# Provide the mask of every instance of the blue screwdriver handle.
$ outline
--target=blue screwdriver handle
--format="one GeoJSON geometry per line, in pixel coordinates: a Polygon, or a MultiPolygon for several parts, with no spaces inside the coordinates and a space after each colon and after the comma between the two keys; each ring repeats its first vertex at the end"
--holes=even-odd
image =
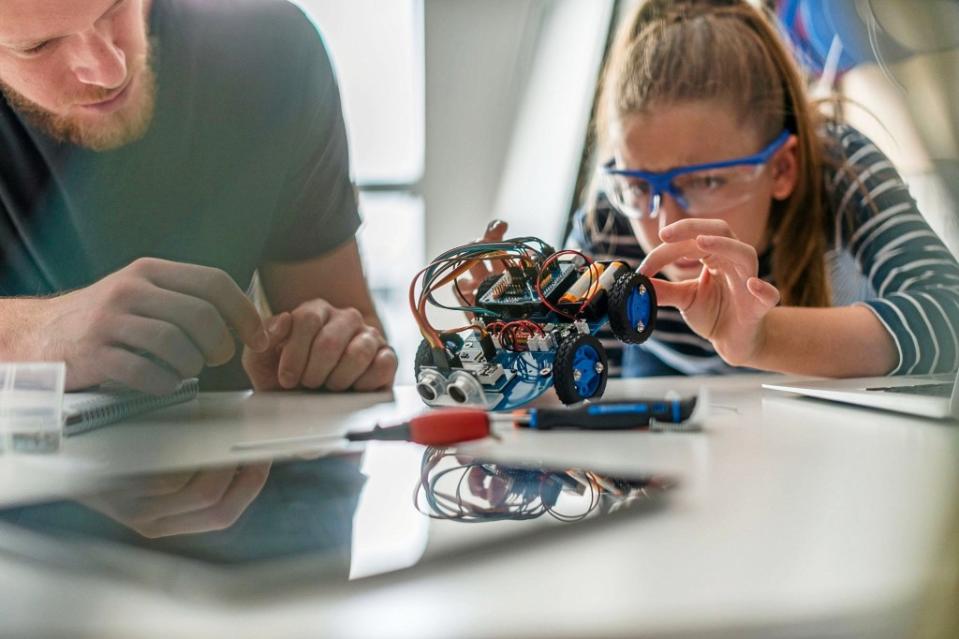
{"type": "Polygon", "coordinates": [[[528,423],[517,422],[517,426],[540,430],[567,429],[592,430],[624,430],[648,427],[651,422],[682,423],[691,417],[696,408],[698,397],[668,399],[640,399],[618,402],[600,402],[569,409],[530,408],[527,412],[528,423]]]}

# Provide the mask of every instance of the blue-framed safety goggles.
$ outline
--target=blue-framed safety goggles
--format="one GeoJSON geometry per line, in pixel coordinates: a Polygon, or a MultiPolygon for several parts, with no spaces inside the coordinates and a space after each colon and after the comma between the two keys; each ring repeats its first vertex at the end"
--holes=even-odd
{"type": "Polygon", "coordinates": [[[620,169],[611,161],[602,167],[603,188],[612,205],[626,216],[639,219],[657,217],[664,195],[670,195],[686,213],[692,216],[708,216],[731,208],[748,200],[754,193],[753,185],[762,173],[771,157],[785,144],[792,134],[784,129],[769,145],[754,155],[724,161],[691,165],[660,172],[620,169]]]}

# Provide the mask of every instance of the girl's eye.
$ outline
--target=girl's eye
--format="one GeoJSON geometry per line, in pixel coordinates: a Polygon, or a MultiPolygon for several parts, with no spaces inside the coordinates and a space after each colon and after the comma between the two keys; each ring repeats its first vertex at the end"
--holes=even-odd
{"type": "Polygon", "coordinates": [[[28,49],[22,50],[21,49],[21,53],[29,55],[37,54],[43,51],[49,47],[52,41],[45,41],[34,46],[28,49]]]}
{"type": "Polygon", "coordinates": [[[692,178],[686,188],[689,189],[716,190],[726,185],[727,181],[725,178],[714,175],[705,175],[692,178]]]}
{"type": "Polygon", "coordinates": [[[649,193],[650,189],[649,183],[643,180],[637,179],[628,179],[626,186],[626,190],[634,194],[641,195],[646,195],[649,193]]]}

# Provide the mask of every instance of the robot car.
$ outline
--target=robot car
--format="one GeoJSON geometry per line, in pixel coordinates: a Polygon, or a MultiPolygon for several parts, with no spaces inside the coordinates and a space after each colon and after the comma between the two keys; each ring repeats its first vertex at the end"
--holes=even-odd
{"type": "Polygon", "coordinates": [[[416,387],[424,402],[432,406],[474,405],[491,410],[510,410],[529,403],[552,386],[564,405],[602,396],[608,377],[607,353],[596,334],[608,324],[616,338],[627,344],[642,344],[653,332],[657,306],[652,282],[622,261],[595,261],[576,250],[555,250],[537,237],[524,237],[495,242],[482,242],[456,247],[438,256],[412,280],[409,305],[424,338],[415,356],[416,387]],[[427,305],[466,313],[471,322],[463,327],[441,330],[434,327],[427,316],[427,305]],[[486,278],[475,291],[475,299],[469,303],[459,281],[477,264],[498,265],[502,271],[486,278]],[[460,303],[437,299],[448,287],[460,303]]]}

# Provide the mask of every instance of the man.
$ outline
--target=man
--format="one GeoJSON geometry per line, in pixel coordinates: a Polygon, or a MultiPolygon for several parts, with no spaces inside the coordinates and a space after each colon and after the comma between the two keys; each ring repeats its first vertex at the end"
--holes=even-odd
{"type": "MultiPolygon", "coordinates": [[[[359,221],[348,173],[348,152],[338,93],[330,63],[317,32],[298,9],[280,0],[1,0],[0,9],[0,145],[0,360],[62,360],[67,362],[67,386],[73,390],[111,380],[152,393],[169,392],[180,380],[231,361],[239,373],[234,335],[245,344],[242,365],[256,389],[313,388],[371,390],[391,385],[397,359],[386,343],[365,282],[354,237],[359,221]],[[244,290],[257,271],[274,316],[264,324],[244,290]]],[[[206,388],[225,386],[229,376],[205,371],[206,388]]]]}

